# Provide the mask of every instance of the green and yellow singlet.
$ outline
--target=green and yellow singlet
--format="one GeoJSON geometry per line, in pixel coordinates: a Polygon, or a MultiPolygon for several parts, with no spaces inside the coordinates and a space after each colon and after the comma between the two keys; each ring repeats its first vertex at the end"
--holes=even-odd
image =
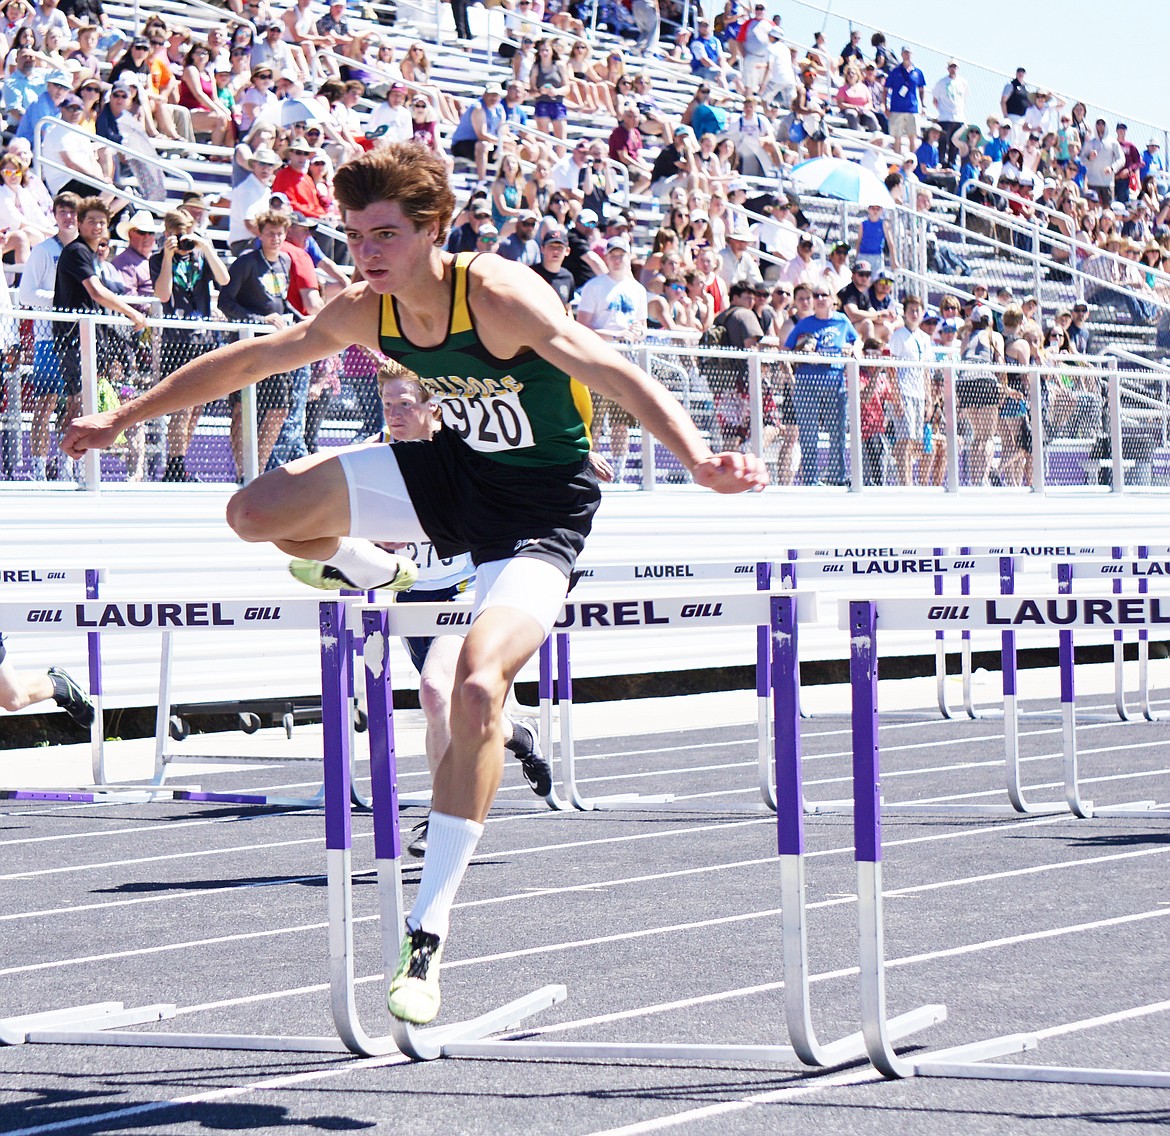
{"type": "Polygon", "coordinates": [[[425,389],[440,402],[444,424],[472,448],[491,459],[513,466],[539,467],[578,464],[589,452],[590,395],[583,385],[529,349],[509,361],[496,358],[480,341],[467,300],[469,268],[477,253],[459,253],[453,264],[450,320],[444,341],[435,347],[417,347],[402,332],[394,296],[382,296],[378,343],[383,353],[416,373],[425,389]]]}

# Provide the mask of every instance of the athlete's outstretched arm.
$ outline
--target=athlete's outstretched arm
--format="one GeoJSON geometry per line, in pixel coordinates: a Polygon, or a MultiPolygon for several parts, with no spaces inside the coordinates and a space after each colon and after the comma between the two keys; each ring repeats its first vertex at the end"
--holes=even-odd
{"type": "Polygon", "coordinates": [[[531,270],[500,258],[479,258],[474,268],[482,267],[477,288],[473,284],[470,300],[480,337],[492,353],[507,359],[527,347],[597,392],[615,400],[639,420],[684,463],[697,483],[726,494],[761,488],[769,482],[765,466],[757,456],[738,452],[714,454],[676,399],[658,383],[608,345],[596,333],[570,319],[552,288],[533,279],[531,270]]]}
{"type": "Polygon", "coordinates": [[[376,326],[377,297],[367,300],[365,285],[357,285],[340,294],[312,318],[267,335],[261,335],[216,349],[187,364],[140,397],[111,411],[72,420],[60,446],[68,456],[78,458],[89,449],[107,449],[126,427],[192,406],[202,405],[253,384],[270,375],[290,371],[345,349],[376,326]]]}

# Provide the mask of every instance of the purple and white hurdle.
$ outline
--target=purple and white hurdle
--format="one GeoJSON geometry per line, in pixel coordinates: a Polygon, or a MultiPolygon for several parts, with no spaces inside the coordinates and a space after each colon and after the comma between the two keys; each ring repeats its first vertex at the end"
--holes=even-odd
{"type": "Polygon", "coordinates": [[[859,895],[859,943],[861,962],[862,1018],[870,1062],[886,1077],[930,1076],[1054,1083],[1170,1087],[1170,1073],[1158,1071],[987,1064],[989,1058],[1036,1048],[1037,1038],[1022,1033],[906,1058],[895,1053],[885,1027],[884,953],[881,860],[882,856],[878,692],[878,630],[928,630],[943,618],[975,630],[1011,627],[1071,629],[1108,626],[1148,630],[1170,622],[1170,598],[1032,596],[1028,597],[969,597],[958,615],[941,615],[934,599],[900,599],[840,602],[840,627],[851,635],[852,744],[855,806],[854,823],[859,895]]]}

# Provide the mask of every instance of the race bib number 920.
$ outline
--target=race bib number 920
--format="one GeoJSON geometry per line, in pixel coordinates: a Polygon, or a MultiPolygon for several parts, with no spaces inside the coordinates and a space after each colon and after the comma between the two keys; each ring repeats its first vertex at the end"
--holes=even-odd
{"type": "Polygon", "coordinates": [[[473,449],[483,452],[499,452],[529,448],[535,444],[532,427],[517,393],[497,393],[489,395],[464,398],[451,397],[443,398],[441,403],[444,426],[453,430],[473,449]]]}

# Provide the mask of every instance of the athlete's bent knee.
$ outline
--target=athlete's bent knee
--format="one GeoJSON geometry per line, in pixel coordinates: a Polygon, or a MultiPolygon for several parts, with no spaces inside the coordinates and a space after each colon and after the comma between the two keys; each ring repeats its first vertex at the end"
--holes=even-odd
{"type": "Polygon", "coordinates": [[[272,507],[270,495],[255,487],[255,483],[236,492],[229,501],[226,510],[227,523],[240,538],[249,542],[261,542],[274,539],[282,535],[279,529],[280,511],[272,507]]]}

